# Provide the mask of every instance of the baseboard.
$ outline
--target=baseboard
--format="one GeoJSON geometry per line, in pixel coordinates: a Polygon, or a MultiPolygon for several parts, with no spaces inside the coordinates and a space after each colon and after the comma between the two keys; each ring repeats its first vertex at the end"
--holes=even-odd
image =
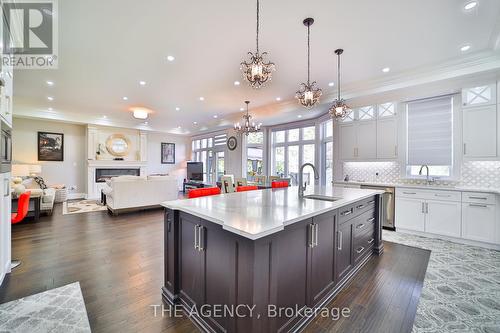
{"type": "Polygon", "coordinates": [[[85,199],[87,195],[84,193],[70,193],[67,195],[67,199],[70,200],[81,199],[85,199]]]}

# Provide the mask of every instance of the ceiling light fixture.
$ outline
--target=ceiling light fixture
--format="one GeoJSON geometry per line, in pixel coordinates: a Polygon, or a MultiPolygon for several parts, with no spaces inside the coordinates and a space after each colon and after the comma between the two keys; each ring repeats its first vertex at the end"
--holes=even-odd
{"type": "Polygon", "coordinates": [[[54,99],[54,97],[49,96],[46,98],[50,101],[53,101],[54,99]]]}
{"type": "Polygon", "coordinates": [[[297,118],[300,118],[298,119],[302,118],[302,115],[298,115],[297,118]]]}
{"type": "Polygon", "coordinates": [[[168,61],[173,62],[175,59],[175,57],[171,55],[168,55],[167,58],[168,61]]]}
{"type": "Polygon", "coordinates": [[[201,101],[204,101],[206,99],[203,97],[199,97],[200,102],[201,101]]]}
{"type": "Polygon", "coordinates": [[[335,86],[334,85],[334,82],[329,82],[328,86],[329,85],[331,87],[335,86]]]}
{"type": "Polygon", "coordinates": [[[146,84],[146,82],[144,81],[139,81],[139,83],[141,86],[145,86],[146,84]]]}
{"type": "Polygon", "coordinates": [[[218,115],[214,115],[213,118],[216,119],[218,118],[218,115]]]}
{"type": "Polygon", "coordinates": [[[343,49],[339,49],[335,50],[335,54],[337,54],[338,58],[337,70],[338,72],[338,94],[337,98],[333,103],[333,104],[329,109],[329,113],[332,118],[339,119],[343,119],[349,112],[350,108],[341,97],[341,68],[340,57],[343,52],[343,49]]]}
{"type": "Polygon", "coordinates": [[[302,22],[307,28],[307,83],[301,83],[300,85],[301,87],[299,91],[297,91],[295,96],[299,101],[301,105],[308,109],[312,108],[319,103],[320,96],[322,95],[322,90],[316,86],[316,81],[310,83],[310,27],[314,22],[314,18],[307,18],[302,22]]]}
{"type": "Polygon", "coordinates": [[[237,86],[241,85],[240,84],[240,81],[234,81],[234,85],[237,86]]]}
{"type": "Polygon", "coordinates": [[[149,114],[147,110],[141,109],[134,109],[133,112],[133,117],[137,119],[141,119],[142,120],[147,119],[149,114]]]}
{"type": "Polygon", "coordinates": [[[276,101],[281,101],[281,97],[276,97],[276,101]]]}
{"type": "Polygon", "coordinates": [[[105,115],[102,116],[103,119],[107,119],[107,116],[105,115]]]}
{"type": "Polygon", "coordinates": [[[382,72],[387,73],[391,70],[390,69],[389,67],[386,67],[382,69],[382,72]]]}
{"type": "Polygon", "coordinates": [[[242,107],[241,109],[240,107],[240,111],[244,111],[246,109],[242,107]]]}
{"type": "Polygon", "coordinates": [[[175,107],[176,112],[177,111],[180,111],[180,107],[175,107]]]}
{"type": "Polygon", "coordinates": [[[52,81],[46,81],[46,84],[49,86],[53,86],[54,84],[54,82],[52,81]]]}
{"type": "Polygon", "coordinates": [[[257,0],[256,44],[256,53],[248,52],[250,58],[248,62],[244,61],[240,63],[240,68],[242,72],[244,79],[249,83],[251,87],[257,89],[263,86],[272,79],[272,72],[275,71],[275,64],[269,61],[264,63],[264,58],[267,54],[267,52],[259,53],[259,42],[260,6],[259,0],[257,0]]]}
{"type": "Polygon", "coordinates": [[[459,49],[463,52],[469,51],[468,50],[472,47],[469,45],[465,45],[463,46],[459,49]]]}
{"type": "Polygon", "coordinates": [[[477,5],[477,1],[473,1],[466,3],[464,7],[465,10],[470,10],[476,7],[477,5]]]}
{"type": "Polygon", "coordinates": [[[247,114],[243,115],[244,121],[242,126],[239,122],[234,125],[234,129],[237,133],[242,134],[244,134],[248,136],[250,133],[259,132],[260,130],[261,124],[256,124],[253,122],[251,122],[252,117],[249,113],[249,105],[250,101],[245,101],[246,105],[246,113],[247,114]]]}
{"type": "Polygon", "coordinates": [[[125,101],[129,100],[128,99],[128,97],[124,96],[122,99],[125,101]]]}
{"type": "Polygon", "coordinates": [[[48,111],[53,111],[53,109],[54,108],[50,107],[49,106],[48,111]]]}
{"type": "Polygon", "coordinates": [[[192,123],[195,125],[199,124],[195,121],[192,123]]]}

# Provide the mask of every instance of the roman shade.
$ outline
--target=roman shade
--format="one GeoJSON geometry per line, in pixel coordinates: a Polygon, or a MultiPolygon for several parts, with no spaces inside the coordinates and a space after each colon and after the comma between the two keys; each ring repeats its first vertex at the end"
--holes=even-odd
{"type": "Polygon", "coordinates": [[[453,155],[453,96],[446,96],[436,98],[421,100],[407,103],[407,140],[408,144],[407,149],[407,165],[414,165],[445,166],[452,165],[453,155]]]}

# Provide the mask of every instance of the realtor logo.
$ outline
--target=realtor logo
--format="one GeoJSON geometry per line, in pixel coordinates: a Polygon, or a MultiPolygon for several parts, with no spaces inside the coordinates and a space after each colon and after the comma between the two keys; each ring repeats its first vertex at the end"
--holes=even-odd
{"type": "Polygon", "coordinates": [[[2,1],[2,42],[3,48],[1,61],[3,66],[11,66],[17,69],[57,69],[57,35],[58,29],[57,0],[17,0],[13,1],[2,1]]]}

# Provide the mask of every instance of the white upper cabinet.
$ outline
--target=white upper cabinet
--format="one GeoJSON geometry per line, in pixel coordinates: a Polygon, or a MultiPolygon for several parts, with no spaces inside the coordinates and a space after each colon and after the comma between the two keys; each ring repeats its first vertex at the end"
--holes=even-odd
{"type": "Polygon", "coordinates": [[[379,119],[377,122],[377,138],[376,143],[377,149],[377,158],[382,159],[395,159],[397,156],[398,145],[397,142],[397,119],[394,117],[390,117],[383,119],[379,119]]]}
{"type": "Polygon", "coordinates": [[[497,98],[496,94],[497,90],[496,83],[475,87],[465,88],[462,91],[462,107],[472,107],[482,105],[493,105],[497,104],[497,98]]]}
{"type": "Polygon", "coordinates": [[[485,105],[481,106],[463,108],[463,150],[465,158],[489,158],[497,156],[497,131],[498,133],[497,120],[497,105],[485,105]]]}
{"type": "Polygon", "coordinates": [[[356,155],[357,159],[365,160],[376,159],[377,157],[377,144],[376,140],[377,132],[376,121],[370,121],[368,122],[361,122],[356,124],[357,148],[356,155]]]}
{"type": "Polygon", "coordinates": [[[356,136],[356,124],[352,123],[347,124],[343,124],[339,126],[340,140],[340,144],[341,160],[352,160],[356,158],[357,137],[356,136]]]}

